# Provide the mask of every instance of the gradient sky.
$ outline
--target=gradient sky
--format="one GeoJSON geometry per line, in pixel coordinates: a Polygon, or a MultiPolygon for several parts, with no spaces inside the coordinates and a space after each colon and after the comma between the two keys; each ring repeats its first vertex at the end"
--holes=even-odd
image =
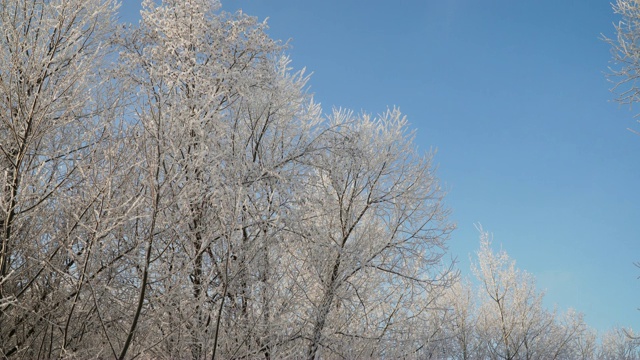
{"type": "MultiPolygon", "coordinates": [[[[438,175],[449,192],[446,201],[459,228],[451,235],[450,250],[464,275],[470,275],[469,261],[479,246],[476,222],[494,235],[494,246],[506,250],[519,267],[535,275],[539,289],[546,290],[546,305],[563,310],[571,307],[585,314],[587,323],[601,332],[617,325],[640,328],[640,269],[632,264],[640,259],[640,137],[626,128],[640,129],[634,118],[640,109],[615,104],[606,75],[611,55],[601,35],[614,36],[613,23],[620,20],[612,12],[609,0],[557,0],[513,1],[431,0],[377,1],[223,0],[223,10],[234,12],[239,9],[262,20],[268,17],[271,37],[289,42],[293,68],[313,72],[309,88],[328,114],[333,106],[377,114],[397,105],[408,117],[421,150],[437,149],[438,175]]],[[[139,1],[124,0],[121,10],[122,21],[139,21],[139,1]]]]}

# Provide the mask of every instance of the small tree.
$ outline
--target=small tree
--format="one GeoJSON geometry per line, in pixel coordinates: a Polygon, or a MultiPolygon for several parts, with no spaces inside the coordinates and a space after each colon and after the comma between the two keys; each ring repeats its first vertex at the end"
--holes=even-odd
{"type": "Polygon", "coordinates": [[[634,333],[632,329],[618,328],[613,328],[604,334],[601,339],[602,343],[598,355],[598,359],[609,360],[636,360],[640,359],[640,340],[638,340],[638,335],[634,333]]]}
{"type": "Polygon", "coordinates": [[[506,252],[502,251],[495,253],[491,248],[491,236],[480,228],[481,234],[480,250],[478,252],[478,263],[474,265],[473,271],[480,283],[480,302],[478,316],[478,335],[489,351],[489,356],[493,359],[553,359],[565,357],[572,343],[583,332],[584,324],[580,317],[571,316],[574,312],[567,313],[567,322],[561,323],[555,311],[551,312],[545,309],[542,304],[543,294],[536,289],[535,281],[532,275],[516,268],[514,260],[510,259],[506,252]]]}

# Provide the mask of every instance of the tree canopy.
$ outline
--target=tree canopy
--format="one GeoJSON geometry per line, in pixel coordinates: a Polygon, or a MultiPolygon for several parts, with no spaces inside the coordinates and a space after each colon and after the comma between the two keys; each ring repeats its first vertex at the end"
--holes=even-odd
{"type": "Polygon", "coordinates": [[[418,150],[406,117],[394,107],[376,116],[337,108],[326,115],[307,90],[308,75],[292,69],[283,44],[266,35],[267,24],[243,13],[224,13],[216,0],[144,0],[140,23],[130,26],[118,25],[116,0],[0,0],[0,251],[0,355],[3,359],[68,358],[164,359],[185,358],[327,358],[574,359],[622,353],[638,357],[638,344],[617,330],[606,336],[599,349],[581,314],[546,310],[532,276],[518,269],[505,252],[493,252],[488,234],[482,231],[476,273],[478,286],[460,277],[445,252],[453,226],[433,162],[434,152],[418,150]]]}

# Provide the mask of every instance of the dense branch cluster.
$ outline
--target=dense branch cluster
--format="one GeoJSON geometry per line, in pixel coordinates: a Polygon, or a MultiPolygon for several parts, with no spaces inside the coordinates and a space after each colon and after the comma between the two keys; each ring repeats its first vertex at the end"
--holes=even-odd
{"type": "MultiPolygon", "coordinates": [[[[116,22],[117,4],[112,0],[0,0],[0,358],[51,358],[195,358],[459,358],[464,359],[579,358],[577,354],[594,354],[596,344],[578,314],[557,315],[544,310],[530,278],[514,269],[505,256],[493,254],[484,241],[477,271],[486,296],[479,300],[471,286],[461,282],[443,257],[452,227],[429,153],[418,153],[404,116],[394,108],[376,117],[337,110],[326,116],[306,91],[308,76],[290,69],[282,44],[267,37],[265,24],[241,13],[225,14],[215,0],[144,0],[140,24],[126,28],[116,22]]],[[[626,338],[611,335],[602,344],[638,353],[626,338]]]]}
{"type": "MultiPolygon", "coordinates": [[[[611,47],[612,59],[613,65],[610,69],[609,78],[614,84],[612,90],[616,95],[616,101],[622,104],[632,106],[640,101],[640,4],[637,0],[616,0],[612,5],[615,13],[621,16],[622,20],[615,24],[616,36],[615,38],[602,37],[611,47]]],[[[637,129],[632,131],[637,133],[637,129]]]]}

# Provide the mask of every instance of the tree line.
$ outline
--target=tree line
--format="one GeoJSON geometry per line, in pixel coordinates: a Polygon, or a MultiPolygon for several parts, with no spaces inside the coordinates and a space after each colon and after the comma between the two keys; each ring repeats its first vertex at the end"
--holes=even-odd
{"type": "Polygon", "coordinates": [[[226,14],[216,0],[144,0],[139,24],[125,27],[117,21],[118,2],[111,0],[0,0],[0,307],[0,357],[5,358],[155,358],[309,358],[548,359],[639,358],[640,347],[630,330],[616,329],[598,341],[579,313],[546,310],[532,276],[517,269],[505,253],[492,251],[488,234],[482,232],[475,272],[478,286],[460,278],[452,263],[446,260],[447,241],[453,228],[433,164],[433,153],[418,151],[405,117],[395,108],[376,116],[337,109],[326,115],[307,91],[308,75],[291,70],[284,45],[265,34],[266,24],[242,13],[226,14]]]}

